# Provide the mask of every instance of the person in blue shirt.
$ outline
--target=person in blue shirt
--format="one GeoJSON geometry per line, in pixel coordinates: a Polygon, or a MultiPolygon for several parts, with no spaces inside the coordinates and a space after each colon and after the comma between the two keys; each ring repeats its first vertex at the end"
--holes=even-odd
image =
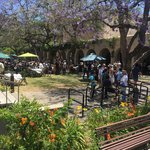
{"type": "Polygon", "coordinates": [[[118,87],[120,85],[120,81],[123,75],[122,72],[122,68],[119,68],[118,72],[116,74],[116,86],[118,87]]]}
{"type": "Polygon", "coordinates": [[[90,82],[91,92],[90,93],[91,99],[93,99],[95,91],[96,84],[96,80],[95,79],[94,74],[90,74],[89,78],[90,82]]]}

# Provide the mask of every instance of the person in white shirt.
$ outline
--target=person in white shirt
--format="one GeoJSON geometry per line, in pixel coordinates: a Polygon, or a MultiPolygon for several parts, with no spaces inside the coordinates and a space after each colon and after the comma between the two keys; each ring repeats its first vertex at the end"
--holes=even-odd
{"type": "Polygon", "coordinates": [[[1,61],[0,63],[0,74],[3,74],[5,69],[4,65],[1,61]]]}
{"type": "Polygon", "coordinates": [[[126,88],[128,85],[128,77],[127,72],[128,71],[124,70],[122,72],[123,75],[120,81],[121,90],[122,96],[122,101],[126,102],[126,88]]]}
{"type": "Polygon", "coordinates": [[[107,65],[103,64],[101,65],[103,66],[99,67],[98,74],[99,86],[103,85],[102,84],[102,74],[106,66],[107,65]]]}

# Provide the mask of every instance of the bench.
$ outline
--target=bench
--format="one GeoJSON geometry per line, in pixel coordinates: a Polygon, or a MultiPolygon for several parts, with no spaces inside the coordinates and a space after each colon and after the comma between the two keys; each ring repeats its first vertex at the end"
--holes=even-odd
{"type": "Polygon", "coordinates": [[[99,127],[95,129],[96,135],[97,140],[99,148],[103,150],[128,150],[140,148],[140,150],[142,150],[143,146],[147,146],[147,143],[150,143],[150,113],[147,114],[142,116],[136,117],[118,122],[110,124],[105,126],[99,127]],[[126,132],[129,131],[131,132],[126,132]]]}

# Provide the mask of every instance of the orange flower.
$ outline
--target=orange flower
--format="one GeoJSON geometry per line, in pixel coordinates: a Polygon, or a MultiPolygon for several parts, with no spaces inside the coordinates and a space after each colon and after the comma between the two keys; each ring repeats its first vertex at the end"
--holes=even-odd
{"type": "Polygon", "coordinates": [[[19,112],[18,114],[17,112],[16,117],[19,118],[20,116],[19,112]]]}
{"type": "Polygon", "coordinates": [[[55,111],[56,111],[59,109],[57,108],[52,109],[55,111]]]}
{"type": "Polygon", "coordinates": [[[49,135],[49,137],[51,140],[56,138],[56,134],[53,133],[49,135]]]}
{"type": "Polygon", "coordinates": [[[134,113],[128,112],[127,116],[128,114],[128,117],[130,117],[134,116],[134,113]]]}
{"type": "Polygon", "coordinates": [[[55,139],[50,139],[50,143],[51,141],[52,143],[55,142],[55,139]]]}
{"type": "Polygon", "coordinates": [[[30,120],[30,124],[29,122],[30,126],[35,126],[35,123],[31,121],[30,120]]]}
{"type": "Polygon", "coordinates": [[[48,128],[48,132],[51,132],[51,130],[52,129],[48,128]]]}
{"type": "Polygon", "coordinates": [[[62,119],[61,117],[61,122],[62,126],[65,126],[65,119],[62,119]]]}
{"type": "Polygon", "coordinates": [[[22,117],[24,118],[21,118],[21,124],[23,125],[27,122],[27,118],[26,117],[22,117]]]}
{"type": "Polygon", "coordinates": [[[53,117],[54,113],[53,111],[49,111],[51,117],[53,117]]]}
{"type": "Polygon", "coordinates": [[[107,133],[106,136],[107,140],[110,140],[111,138],[110,133],[107,133]]]}

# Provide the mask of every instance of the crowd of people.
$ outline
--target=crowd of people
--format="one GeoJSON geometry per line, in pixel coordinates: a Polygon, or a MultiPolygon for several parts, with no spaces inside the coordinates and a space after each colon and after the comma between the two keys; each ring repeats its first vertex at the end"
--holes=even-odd
{"type": "Polygon", "coordinates": [[[102,88],[102,99],[106,98],[107,100],[108,96],[107,92],[111,92],[115,93],[115,91],[116,87],[120,86],[121,88],[122,97],[122,101],[126,102],[126,87],[128,86],[129,76],[133,78],[134,83],[137,83],[139,75],[141,74],[140,68],[138,64],[136,64],[134,65],[130,74],[128,74],[126,70],[122,69],[122,66],[120,62],[116,62],[118,63],[110,64],[107,66],[103,62],[102,66],[101,64],[90,63],[84,64],[81,63],[82,69],[82,78],[84,79],[86,78],[90,80],[91,92],[91,98],[95,97],[94,96],[94,92],[97,85],[102,88]]]}
{"type": "Polygon", "coordinates": [[[7,71],[15,72],[16,74],[20,73],[21,75],[24,70],[29,69],[37,72],[38,73],[45,74],[49,74],[51,75],[53,73],[57,75],[60,74],[73,73],[77,73],[81,76],[83,80],[87,78],[90,82],[91,90],[91,96],[93,99],[94,95],[95,89],[97,86],[102,88],[102,98],[108,98],[108,92],[115,92],[115,88],[121,85],[122,101],[126,101],[126,87],[128,86],[129,76],[129,75],[131,76],[135,84],[138,80],[138,78],[141,73],[139,65],[137,64],[134,65],[130,74],[128,74],[126,70],[122,69],[122,66],[120,62],[117,62],[113,64],[106,65],[105,63],[93,62],[80,62],[80,64],[76,66],[72,65],[74,64],[68,65],[66,60],[64,60],[60,62],[57,61],[53,64],[47,61],[47,62],[34,61],[16,60],[11,61],[5,60],[1,60],[0,63],[0,72],[1,74],[6,72],[7,71]]]}

